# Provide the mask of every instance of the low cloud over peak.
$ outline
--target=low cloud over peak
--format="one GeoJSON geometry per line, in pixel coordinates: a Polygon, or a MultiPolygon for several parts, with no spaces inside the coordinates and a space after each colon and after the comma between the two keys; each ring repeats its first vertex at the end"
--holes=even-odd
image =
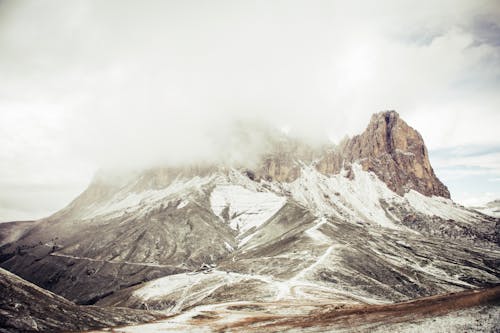
{"type": "MultiPolygon", "coordinates": [[[[0,3],[0,159],[0,184],[47,184],[48,212],[58,209],[86,186],[97,168],[126,165],[137,166],[161,163],[178,163],[215,158],[238,160],[252,155],[262,138],[253,130],[249,130],[250,142],[240,149],[234,126],[241,120],[276,130],[289,129],[292,134],[316,143],[326,136],[337,143],[344,136],[362,132],[373,112],[395,108],[409,124],[421,132],[430,150],[460,145],[500,145],[496,129],[499,122],[500,54],[498,30],[500,11],[496,1],[467,1],[463,0],[424,4],[411,1],[327,1],[307,2],[303,1],[269,2],[220,1],[208,3],[150,1],[146,2],[80,1],[65,2],[5,1],[0,3]],[[53,188],[63,184],[77,184],[69,191],[59,192],[53,188]]],[[[32,198],[24,197],[19,188],[17,206],[24,206],[25,216],[39,217],[39,213],[30,213],[32,198]]],[[[10,204],[0,205],[0,221],[17,217],[4,213],[10,204]]]]}

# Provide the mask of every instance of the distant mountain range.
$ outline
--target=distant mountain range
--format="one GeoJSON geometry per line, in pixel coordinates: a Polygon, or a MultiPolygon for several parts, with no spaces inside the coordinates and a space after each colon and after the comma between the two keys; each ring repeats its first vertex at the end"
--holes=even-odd
{"type": "Polygon", "coordinates": [[[500,217],[500,199],[498,199],[489,202],[483,206],[472,207],[472,208],[485,214],[488,215],[496,217],[500,217]]]}

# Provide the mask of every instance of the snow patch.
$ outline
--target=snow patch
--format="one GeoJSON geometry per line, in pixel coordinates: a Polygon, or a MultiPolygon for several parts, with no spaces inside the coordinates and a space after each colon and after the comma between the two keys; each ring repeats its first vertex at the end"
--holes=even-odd
{"type": "Polygon", "coordinates": [[[477,211],[478,211],[483,214],[498,218],[500,218],[500,208],[497,207],[493,208],[485,207],[482,207],[478,208],[472,208],[474,209],[477,211]]]}
{"type": "Polygon", "coordinates": [[[180,209],[188,205],[189,201],[188,200],[184,200],[180,202],[176,208],[179,209],[180,209]]]}
{"type": "Polygon", "coordinates": [[[257,228],[268,220],[282,208],[286,202],[286,198],[282,197],[270,192],[260,192],[250,190],[238,185],[219,185],[215,187],[210,196],[210,200],[211,208],[215,215],[228,222],[231,228],[238,231],[241,235],[253,228],[257,228]]]}
{"type": "Polygon", "coordinates": [[[384,227],[394,229],[400,229],[388,215],[381,204],[381,200],[401,204],[404,200],[388,188],[374,173],[363,171],[361,165],[355,163],[351,165],[354,173],[354,179],[346,178],[346,172],[330,176],[318,172],[314,166],[304,166],[301,171],[301,177],[285,187],[297,201],[312,209],[318,216],[332,216],[357,222],[370,221],[384,227]]]}
{"type": "Polygon", "coordinates": [[[326,236],[319,230],[318,229],[327,222],[325,218],[321,218],[318,223],[314,226],[306,230],[305,233],[312,239],[318,242],[319,243],[324,243],[328,244],[332,242],[330,238],[326,236]]]}
{"type": "Polygon", "coordinates": [[[455,204],[452,200],[436,196],[428,197],[414,190],[410,190],[404,197],[411,206],[417,211],[428,216],[437,216],[444,219],[450,219],[468,223],[476,218],[473,213],[455,204]]]}
{"type": "MultiPolygon", "coordinates": [[[[105,216],[109,218],[121,216],[126,213],[139,211],[143,210],[145,212],[154,208],[162,203],[167,201],[174,196],[178,196],[183,193],[198,189],[207,184],[214,178],[209,176],[207,177],[195,177],[188,179],[175,179],[170,185],[163,189],[157,190],[149,190],[138,192],[130,192],[128,187],[126,187],[111,198],[109,201],[105,202],[97,207],[91,206],[85,218],[89,219],[99,216],[105,216]]],[[[182,205],[185,200],[179,205],[182,205]]]]}
{"type": "Polygon", "coordinates": [[[224,244],[226,248],[229,252],[233,252],[234,250],[234,249],[228,242],[224,242],[224,244]]]}

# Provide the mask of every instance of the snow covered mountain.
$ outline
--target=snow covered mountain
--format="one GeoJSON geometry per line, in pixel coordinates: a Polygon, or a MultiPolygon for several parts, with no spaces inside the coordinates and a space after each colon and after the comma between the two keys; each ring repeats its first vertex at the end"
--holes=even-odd
{"type": "Polygon", "coordinates": [[[321,302],[331,304],[382,304],[478,287],[488,287],[500,283],[500,220],[454,203],[447,189],[434,174],[421,136],[392,111],[375,114],[364,133],[335,146],[314,149],[294,142],[273,146],[255,167],[217,165],[183,168],[158,168],[139,172],[119,180],[98,176],[87,190],[61,211],[28,227],[14,224],[3,226],[0,253],[1,266],[40,286],[78,303],[164,310],[175,314],[194,306],[244,301],[267,302],[321,302]],[[213,270],[194,273],[203,263],[215,266],[213,270]]]}

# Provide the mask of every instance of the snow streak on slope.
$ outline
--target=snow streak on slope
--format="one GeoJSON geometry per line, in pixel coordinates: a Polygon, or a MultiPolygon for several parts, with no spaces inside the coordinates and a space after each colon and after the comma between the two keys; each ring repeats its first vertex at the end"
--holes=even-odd
{"type": "Polygon", "coordinates": [[[451,219],[467,223],[475,220],[475,215],[473,212],[466,210],[461,207],[456,205],[452,200],[434,196],[430,197],[425,196],[411,189],[404,197],[412,207],[412,208],[421,213],[430,216],[437,216],[446,219],[451,219]]]}
{"type": "Polygon", "coordinates": [[[322,219],[319,219],[315,226],[312,227],[306,230],[305,232],[311,239],[320,244],[323,243],[328,244],[332,242],[330,238],[326,236],[319,230],[318,229],[327,222],[325,218],[320,218],[322,219]]]}
{"type": "Polygon", "coordinates": [[[473,208],[482,213],[493,217],[500,218],[500,200],[498,199],[485,204],[487,205],[484,205],[486,206],[473,208]]]}
{"type": "MultiPolygon", "coordinates": [[[[198,190],[203,186],[212,181],[214,177],[195,177],[188,179],[176,179],[168,186],[159,190],[148,190],[140,192],[129,192],[129,186],[124,188],[115,195],[107,202],[105,202],[96,207],[91,205],[89,208],[89,213],[84,217],[88,219],[100,216],[105,216],[109,218],[122,215],[132,211],[138,211],[144,209],[145,212],[159,205],[163,202],[168,201],[169,197],[175,196],[174,200],[182,196],[180,194],[198,190]]],[[[186,199],[178,205],[179,209],[187,205],[188,201],[186,199]]]]}
{"type": "Polygon", "coordinates": [[[359,164],[353,164],[354,179],[350,179],[345,176],[345,172],[337,175],[327,176],[320,173],[312,166],[304,166],[298,179],[292,183],[284,186],[297,201],[312,209],[318,216],[326,215],[341,218],[348,218],[353,221],[363,223],[370,221],[384,227],[395,229],[399,228],[387,214],[381,205],[380,200],[397,203],[402,203],[403,199],[393,192],[372,173],[363,171],[359,164]]]}
{"type": "Polygon", "coordinates": [[[211,193],[210,200],[212,211],[223,220],[227,220],[231,228],[243,234],[253,228],[257,228],[268,220],[278,211],[282,208],[287,199],[270,192],[262,192],[252,191],[238,185],[217,185],[211,193]]]}
{"type": "Polygon", "coordinates": [[[500,208],[498,207],[474,207],[473,209],[482,213],[483,214],[498,218],[500,218],[500,208]]]}
{"type": "Polygon", "coordinates": [[[175,305],[167,310],[171,313],[181,312],[184,309],[199,303],[204,299],[210,296],[219,288],[233,284],[258,282],[263,285],[274,285],[280,283],[271,276],[252,274],[241,274],[239,273],[215,270],[208,274],[199,273],[195,274],[189,273],[184,273],[163,277],[146,283],[138,289],[133,292],[133,296],[146,303],[157,300],[175,299],[175,305]]]}

